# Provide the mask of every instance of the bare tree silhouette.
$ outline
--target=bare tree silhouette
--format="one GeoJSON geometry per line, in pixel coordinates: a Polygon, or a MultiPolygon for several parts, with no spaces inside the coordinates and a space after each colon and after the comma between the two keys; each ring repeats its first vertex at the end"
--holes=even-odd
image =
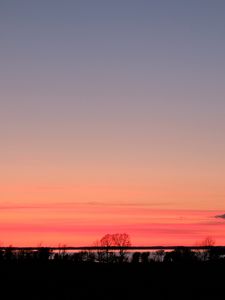
{"type": "Polygon", "coordinates": [[[207,236],[201,243],[202,246],[212,247],[215,246],[216,241],[215,240],[212,236],[207,236]]]}
{"type": "Polygon", "coordinates": [[[100,245],[101,247],[105,247],[105,251],[102,252],[103,255],[102,256],[103,261],[108,262],[106,263],[113,262],[115,260],[115,256],[113,252],[111,251],[110,253],[110,247],[114,246],[113,243],[112,235],[110,234],[106,234],[106,235],[102,237],[100,241],[100,245]]]}
{"type": "Polygon", "coordinates": [[[126,249],[124,248],[131,246],[131,241],[129,235],[126,233],[117,233],[113,234],[107,234],[101,238],[100,242],[100,246],[105,248],[106,257],[106,261],[109,262],[109,259],[115,260],[115,256],[113,252],[109,252],[111,246],[112,247],[119,247],[119,262],[124,262],[126,259],[126,249]]]}
{"type": "Polygon", "coordinates": [[[131,241],[129,235],[126,233],[121,233],[123,234],[116,233],[118,234],[113,234],[112,237],[113,242],[114,246],[116,246],[121,247],[119,251],[119,262],[123,262],[128,259],[127,258],[126,254],[127,252],[125,248],[131,246],[131,241]]]}
{"type": "Polygon", "coordinates": [[[165,254],[165,251],[163,250],[157,250],[155,253],[155,260],[158,262],[162,262],[164,258],[165,254]]]}
{"type": "Polygon", "coordinates": [[[205,260],[209,260],[211,258],[213,250],[212,249],[215,245],[215,240],[212,236],[208,236],[199,244],[204,247],[208,247],[208,249],[202,251],[202,259],[205,260]]]}

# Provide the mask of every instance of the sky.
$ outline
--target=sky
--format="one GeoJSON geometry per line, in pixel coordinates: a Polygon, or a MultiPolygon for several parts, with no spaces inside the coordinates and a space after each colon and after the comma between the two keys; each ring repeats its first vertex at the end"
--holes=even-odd
{"type": "Polygon", "coordinates": [[[225,81],[225,2],[221,0],[134,0],[74,0],[19,0],[0,0],[0,245],[52,245],[90,245],[106,233],[125,232],[129,234],[134,245],[193,245],[211,235],[218,244],[225,244],[225,220],[214,216],[225,214],[225,81]]]}

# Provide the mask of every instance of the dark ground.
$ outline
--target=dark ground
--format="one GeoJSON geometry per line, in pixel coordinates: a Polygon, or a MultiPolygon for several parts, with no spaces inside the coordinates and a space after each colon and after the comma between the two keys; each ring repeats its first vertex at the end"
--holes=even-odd
{"type": "Polygon", "coordinates": [[[31,300],[46,299],[126,299],[134,298],[139,299],[216,299],[225,299],[225,262],[170,263],[128,264],[107,264],[91,263],[75,264],[51,261],[45,262],[15,262],[2,262],[0,266],[0,299],[27,299],[31,300]]]}

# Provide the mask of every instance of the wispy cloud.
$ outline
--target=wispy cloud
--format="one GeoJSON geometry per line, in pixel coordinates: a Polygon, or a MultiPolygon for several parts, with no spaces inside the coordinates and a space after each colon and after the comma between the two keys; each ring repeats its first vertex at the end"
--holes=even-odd
{"type": "Polygon", "coordinates": [[[42,206],[32,205],[0,205],[0,211],[3,210],[18,210],[22,209],[20,210],[25,209],[38,209],[42,208],[42,206]]]}
{"type": "Polygon", "coordinates": [[[47,209],[52,208],[50,209],[59,208],[73,208],[80,207],[80,206],[84,208],[87,207],[118,207],[129,207],[133,208],[138,207],[155,208],[165,206],[170,204],[172,203],[167,202],[161,203],[151,202],[153,203],[137,202],[132,203],[124,202],[115,202],[109,203],[101,201],[81,201],[69,202],[63,201],[65,202],[60,202],[42,203],[44,202],[39,203],[35,203],[31,205],[29,204],[6,204],[0,205],[0,210],[8,210],[29,209],[47,209]]]}
{"type": "Polygon", "coordinates": [[[215,218],[217,218],[224,219],[225,221],[225,214],[221,214],[223,215],[216,215],[215,218]]]}

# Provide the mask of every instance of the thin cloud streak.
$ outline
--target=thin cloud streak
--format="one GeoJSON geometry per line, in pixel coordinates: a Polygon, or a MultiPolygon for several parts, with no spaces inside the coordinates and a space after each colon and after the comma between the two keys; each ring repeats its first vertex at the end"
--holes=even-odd
{"type": "Polygon", "coordinates": [[[16,206],[4,205],[0,206],[0,223],[1,241],[7,244],[21,245],[22,240],[29,240],[30,245],[34,245],[38,242],[40,238],[46,243],[51,242],[56,244],[60,242],[72,245],[80,245],[84,244],[91,245],[94,240],[99,238],[107,232],[126,232],[131,235],[133,244],[148,244],[153,245],[157,243],[162,244],[182,244],[189,245],[196,241],[201,240],[208,235],[212,235],[218,243],[223,243],[224,239],[223,235],[225,228],[224,222],[217,221],[214,217],[216,215],[222,215],[222,211],[167,209],[163,209],[142,205],[127,205],[121,206],[120,204],[112,205],[103,203],[97,202],[85,203],[78,202],[76,203],[59,203],[49,204],[49,203],[31,206],[27,205],[16,206]]]}
{"type": "Polygon", "coordinates": [[[224,219],[225,221],[225,214],[221,214],[223,215],[216,215],[215,218],[217,218],[224,219]]]}

